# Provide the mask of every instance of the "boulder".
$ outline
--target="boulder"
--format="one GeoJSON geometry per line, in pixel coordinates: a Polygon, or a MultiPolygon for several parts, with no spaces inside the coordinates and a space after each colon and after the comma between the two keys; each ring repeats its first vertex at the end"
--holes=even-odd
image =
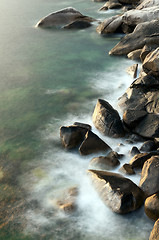
{"type": "Polygon", "coordinates": [[[140,56],[141,63],[142,62],[143,62],[146,56],[157,47],[155,46],[150,46],[152,45],[148,46],[150,45],[145,45],[142,49],[140,56]]]}
{"type": "Polygon", "coordinates": [[[143,63],[143,68],[146,73],[148,73],[150,70],[153,74],[154,75],[159,76],[159,46],[158,48],[146,55],[146,56],[143,63]]]}
{"type": "Polygon", "coordinates": [[[159,238],[158,239],[159,233],[159,218],[155,223],[149,238],[149,240],[158,240],[159,238]]]}
{"type": "Polygon", "coordinates": [[[81,155],[86,155],[98,152],[104,152],[112,149],[101,139],[95,134],[91,131],[88,131],[86,135],[85,134],[85,138],[84,140],[79,148],[79,151],[81,155]]]}
{"type": "Polygon", "coordinates": [[[119,137],[123,137],[125,133],[123,126],[123,124],[118,113],[109,103],[104,100],[100,99],[98,99],[96,106],[94,110],[93,117],[93,122],[95,126],[99,131],[108,136],[117,138],[119,137]]]}
{"type": "Polygon", "coordinates": [[[140,153],[139,149],[135,146],[133,146],[129,153],[131,155],[129,156],[134,156],[140,153]]]}
{"type": "Polygon", "coordinates": [[[118,30],[120,27],[122,23],[122,16],[118,16],[119,15],[115,16],[111,16],[113,17],[107,19],[100,24],[96,29],[96,31],[100,34],[106,34],[110,33],[121,32],[121,30],[118,31],[118,30]]]}
{"type": "Polygon", "coordinates": [[[129,75],[131,75],[132,78],[136,78],[137,76],[138,64],[135,64],[127,68],[127,70],[126,70],[129,75]]]}
{"type": "Polygon", "coordinates": [[[149,152],[154,150],[158,150],[157,149],[156,143],[152,140],[148,140],[147,142],[146,140],[140,148],[140,151],[145,152],[149,152]]]}
{"type": "Polygon", "coordinates": [[[149,153],[140,153],[136,155],[130,160],[129,164],[134,168],[142,168],[145,162],[153,156],[158,155],[159,155],[159,151],[153,151],[149,153]]]}
{"type": "Polygon", "coordinates": [[[159,217],[159,192],[157,193],[156,193],[153,195],[147,198],[145,202],[145,212],[148,217],[154,220],[157,220],[159,217]]]}
{"type": "Polygon", "coordinates": [[[153,156],[145,162],[142,171],[141,176],[140,183],[139,185],[146,195],[147,196],[149,196],[159,191],[159,156],[153,156]]]}
{"type": "Polygon", "coordinates": [[[135,126],[134,132],[144,137],[149,138],[154,138],[159,137],[159,115],[155,114],[147,114],[140,122],[136,127],[135,126]]]}
{"type": "MultiPolygon", "coordinates": [[[[135,50],[131,52],[127,55],[128,58],[132,60],[139,60],[140,58],[140,54],[141,56],[142,49],[138,49],[136,50],[135,50]]],[[[134,65],[135,65],[135,64],[134,63],[134,65]]],[[[137,64],[136,63],[136,65],[137,65],[137,64]]]]}
{"type": "Polygon", "coordinates": [[[134,127],[138,126],[138,124],[147,114],[147,112],[143,110],[132,109],[128,109],[124,112],[123,117],[123,122],[131,129],[136,128],[134,127]]]}
{"type": "Polygon", "coordinates": [[[92,181],[96,189],[104,203],[114,212],[121,214],[124,214],[135,210],[140,207],[143,203],[144,199],[144,195],[141,189],[129,179],[126,178],[119,174],[114,173],[105,171],[89,170],[88,172],[92,179],[92,181]]]}
{"type": "Polygon", "coordinates": [[[116,153],[112,151],[106,156],[102,156],[93,158],[90,162],[89,164],[89,168],[99,169],[104,170],[108,170],[113,168],[119,165],[120,163],[121,162],[117,159],[119,158],[117,153],[116,153]]]}
{"type": "MultiPolygon", "coordinates": [[[[147,22],[139,23],[136,27],[133,32],[129,34],[122,38],[120,42],[108,53],[111,55],[126,55],[132,51],[134,50],[143,48],[145,44],[150,44],[154,45],[155,43],[159,42],[159,20],[153,20],[147,22]]],[[[118,21],[118,19],[115,20],[118,21]]],[[[122,18],[121,21],[122,23],[122,18]]]]}
{"type": "Polygon", "coordinates": [[[128,175],[134,175],[135,173],[131,165],[129,164],[124,164],[119,170],[120,172],[125,174],[128,175]]]}
{"type": "Polygon", "coordinates": [[[140,23],[147,22],[158,19],[159,17],[159,10],[158,6],[154,6],[152,7],[146,8],[141,10],[137,9],[133,9],[124,13],[122,19],[123,22],[128,25],[133,25],[137,26],[140,23]]]}
{"type": "Polygon", "coordinates": [[[69,24],[76,21],[82,21],[91,22],[95,21],[95,19],[82,15],[80,12],[75,9],[71,7],[69,7],[64,9],[52,13],[40,20],[36,25],[36,27],[49,28],[55,27],[58,28],[69,24]]]}
{"type": "Polygon", "coordinates": [[[70,149],[78,147],[82,142],[84,139],[86,132],[87,134],[88,129],[84,127],[76,126],[62,126],[60,129],[60,136],[62,144],[65,148],[70,149]]]}

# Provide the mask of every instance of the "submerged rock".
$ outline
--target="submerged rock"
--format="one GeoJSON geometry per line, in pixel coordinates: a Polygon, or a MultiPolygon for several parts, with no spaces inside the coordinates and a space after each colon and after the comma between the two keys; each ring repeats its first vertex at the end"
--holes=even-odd
{"type": "Polygon", "coordinates": [[[153,195],[147,198],[145,202],[145,212],[148,217],[154,220],[157,220],[159,217],[159,192],[158,192],[153,195]]]}
{"type": "Polygon", "coordinates": [[[86,155],[98,152],[104,152],[112,149],[101,139],[95,134],[91,131],[88,131],[86,135],[85,134],[85,138],[84,140],[79,148],[79,151],[81,155],[86,155]]]}
{"type": "Polygon", "coordinates": [[[150,235],[149,240],[158,240],[159,238],[158,239],[159,233],[159,218],[155,223],[152,231],[150,235]]]}
{"type": "Polygon", "coordinates": [[[140,184],[139,184],[141,188],[147,196],[149,196],[159,191],[159,156],[153,156],[145,162],[143,167],[141,175],[140,184]]]}
{"type": "Polygon", "coordinates": [[[93,158],[90,162],[89,164],[89,168],[92,168],[104,170],[108,170],[113,168],[119,165],[120,163],[119,158],[118,160],[119,156],[116,152],[111,151],[107,156],[102,156],[93,158]]]}
{"type": "Polygon", "coordinates": [[[144,195],[141,189],[129,179],[126,178],[119,174],[104,171],[90,170],[88,172],[92,179],[92,181],[95,187],[101,198],[104,202],[112,211],[120,214],[124,214],[135,210],[140,207],[143,203],[144,199],[144,195]]]}
{"type": "Polygon", "coordinates": [[[108,136],[116,138],[121,137],[122,137],[126,134],[125,133],[122,122],[118,113],[109,103],[104,100],[100,99],[98,99],[96,106],[94,110],[93,117],[93,122],[95,126],[99,131],[108,136]]]}
{"type": "MultiPolygon", "coordinates": [[[[72,23],[73,21],[74,23],[74,28],[75,26],[75,22],[78,21],[84,21],[88,23],[91,22],[95,21],[95,19],[83,15],[78,11],[74,8],[70,7],[63,9],[52,13],[42,19],[37,23],[36,27],[48,28],[57,27],[61,27],[72,23]]],[[[76,23],[76,27],[78,25],[79,28],[79,24],[76,23]]]]}
{"type": "Polygon", "coordinates": [[[135,64],[127,68],[127,72],[130,76],[131,75],[132,78],[136,78],[137,76],[138,64],[135,64]]]}
{"type": "Polygon", "coordinates": [[[77,202],[76,204],[77,198],[79,191],[77,187],[73,187],[71,188],[70,188],[65,191],[64,192],[60,199],[56,201],[56,206],[61,210],[62,210],[67,213],[70,213],[76,210],[77,208],[77,202]]]}

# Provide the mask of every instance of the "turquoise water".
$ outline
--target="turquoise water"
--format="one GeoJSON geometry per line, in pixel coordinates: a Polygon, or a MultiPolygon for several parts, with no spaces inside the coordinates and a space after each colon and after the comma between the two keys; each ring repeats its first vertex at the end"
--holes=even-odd
{"type": "MultiPolygon", "coordinates": [[[[75,121],[81,121],[92,124],[91,117],[97,98],[104,98],[108,100],[116,107],[117,99],[129,85],[131,80],[125,72],[125,68],[133,64],[125,58],[113,57],[108,56],[109,51],[119,40],[121,36],[111,36],[103,38],[95,32],[96,25],[86,30],[75,31],[38,29],[34,27],[41,18],[49,13],[65,7],[72,6],[84,14],[99,19],[103,19],[115,14],[114,10],[103,13],[97,11],[103,4],[90,1],[74,0],[65,1],[49,0],[45,1],[39,0],[16,0],[16,2],[5,0],[0,0],[0,7],[1,11],[0,18],[1,25],[0,50],[0,147],[0,191],[1,195],[0,234],[0,239],[51,239],[55,240],[69,239],[78,239],[85,240],[101,238],[107,240],[116,238],[125,240],[140,239],[147,239],[153,224],[143,214],[143,209],[125,217],[115,215],[105,208],[93,189],[86,175],[90,157],[81,158],[77,153],[70,153],[63,150],[60,143],[59,134],[59,126],[71,124],[75,121]],[[65,188],[75,185],[79,187],[80,193],[78,200],[78,211],[72,215],[65,215],[56,209],[54,202],[65,188]],[[128,232],[128,225],[132,226],[128,232]]],[[[116,148],[120,140],[106,139],[112,147],[116,148]]],[[[128,151],[127,147],[124,151],[128,151]]]]}

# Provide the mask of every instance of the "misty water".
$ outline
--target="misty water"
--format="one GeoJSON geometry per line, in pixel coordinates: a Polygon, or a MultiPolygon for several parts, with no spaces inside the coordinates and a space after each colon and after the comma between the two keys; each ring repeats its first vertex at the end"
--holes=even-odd
{"type": "MultiPolygon", "coordinates": [[[[92,130],[104,140],[116,151],[126,155],[121,164],[130,160],[128,152],[133,146],[120,139],[111,139],[100,134],[93,126],[91,116],[98,97],[109,101],[118,111],[117,99],[121,96],[132,81],[125,71],[126,68],[135,63],[123,57],[113,57],[108,55],[109,50],[120,40],[121,35],[108,36],[104,38],[95,33],[96,23],[91,28],[84,30],[47,30],[34,28],[39,19],[54,11],[71,6],[75,8],[84,14],[101,20],[114,15],[116,11],[99,12],[98,10],[103,4],[94,2],[90,0],[67,0],[63,1],[53,0],[18,0],[14,1],[0,0],[0,7],[1,11],[0,18],[1,25],[0,50],[0,71],[1,75],[0,80],[0,185],[1,201],[10,207],[14,195],[23,192],[22,199],[26,201],[27,205],[17,216],[12,223],[12,217],[5,221],[6,216],[1,215],[0,230],[0,239],[21,239],[78,240],[112,240],[116,239],[127,240],[147,240],[154,223],[145,216],[143,208],[123,216],[115,214],[105,206],[94,189],[87,175],[90,160],[96,155],[84,157],[80,156],[77,151],[70,152],[65,150],[61,145],[59,134],[59,128],[63,125],[70,125],[77,121],[92,125],[92,130]],[[71,214],[64,213],[56,207],[56,202],[67,188],[78,186],[79,192],[77,200],[77,211],[71,214]],[[24,223],[20,224],[22,218],[24,223]]],[[[130,177],[135,183],[139,184],[139,176],[130,177]]]]}

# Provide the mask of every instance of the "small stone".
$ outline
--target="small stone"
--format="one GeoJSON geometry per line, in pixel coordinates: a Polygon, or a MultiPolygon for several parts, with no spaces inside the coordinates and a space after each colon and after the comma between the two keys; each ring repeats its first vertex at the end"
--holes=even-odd
{"type": "Polygon", "coordinates": [[[135,174],[135,173],[131,165],[129,164],[125,164],[118,170],[121,172],[128,175],[132,175],[135,174]]]}

